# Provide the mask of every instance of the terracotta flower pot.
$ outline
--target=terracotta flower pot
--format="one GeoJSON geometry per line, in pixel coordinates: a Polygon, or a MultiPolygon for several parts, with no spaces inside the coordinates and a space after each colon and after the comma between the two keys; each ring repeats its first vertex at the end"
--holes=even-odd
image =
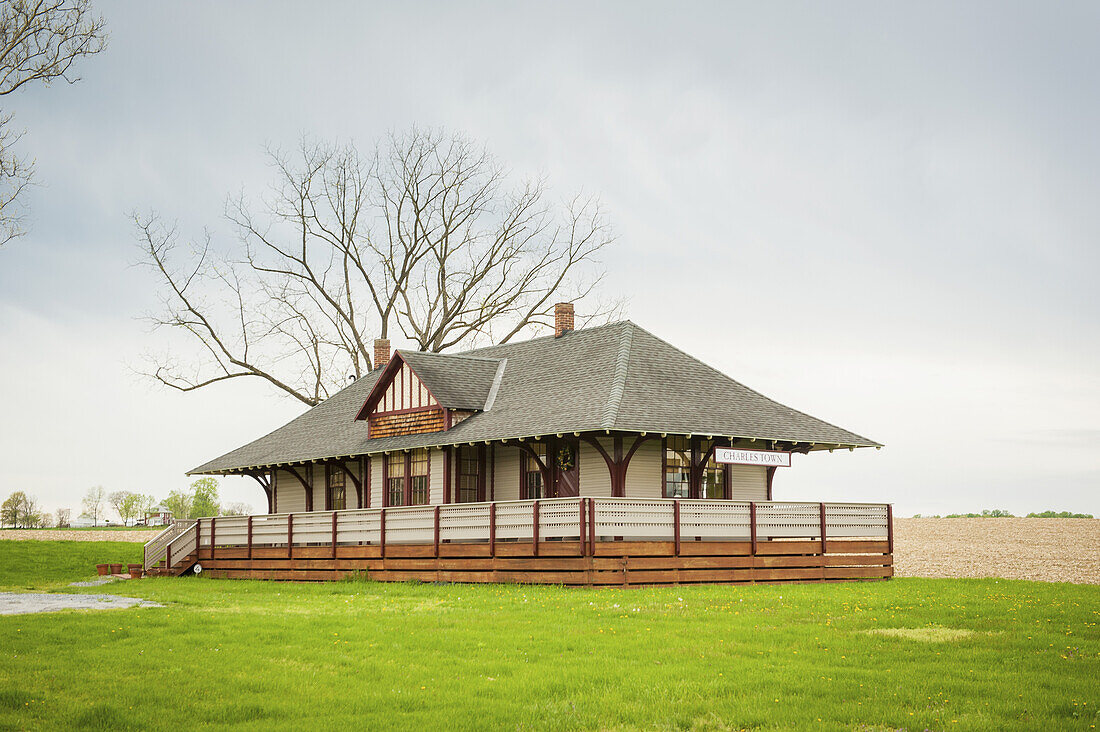
{"type": "Polygon", "coordinates": [[[139,563],[128,563],[127,566],[127,570],[131,572],[143,569],[143,565],[139,563]]]}
{"type": "Polygon", "coordinates": [[[103,576],[109,574],[110,570],[110,564],[97,564],[96,567],[98,575],[103,576]]]}
{"type": "Polygon", "coordinates": [[[121,574],[123,571],[123,564],[119,563],[120,564],[110,564],[110,574],[121,574]]]}
{"type": "Polygon", "coordinates": [[[143,575],[143,570],[140,566],[136,568],[131,568],[129,573],[131,579],[140,579],[143,575]]]}

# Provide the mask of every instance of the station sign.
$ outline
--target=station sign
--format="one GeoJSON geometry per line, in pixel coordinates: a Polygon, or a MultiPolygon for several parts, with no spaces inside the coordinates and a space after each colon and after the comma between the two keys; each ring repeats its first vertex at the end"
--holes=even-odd
{"type": "Polygon", "coordinates": [[[728,464],[741,464],[771,467],[791,467],[791,453],[783,451],[771,451],[751,450],[717,447],[715,449],[714,458],[717,463],[728,464]]]}

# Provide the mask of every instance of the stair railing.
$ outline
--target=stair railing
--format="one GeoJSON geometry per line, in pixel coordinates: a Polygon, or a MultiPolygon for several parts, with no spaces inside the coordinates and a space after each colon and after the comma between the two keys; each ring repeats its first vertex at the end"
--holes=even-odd
{"type": "Polygon", "coordinates": [[[195,523],[194,520],[174,520],[164,530],[144,545],[144,553],[143,566],[146,571],[150,571],[160,562],[166,559],[166,551],[169,544],[178,536],[195,523]]]}

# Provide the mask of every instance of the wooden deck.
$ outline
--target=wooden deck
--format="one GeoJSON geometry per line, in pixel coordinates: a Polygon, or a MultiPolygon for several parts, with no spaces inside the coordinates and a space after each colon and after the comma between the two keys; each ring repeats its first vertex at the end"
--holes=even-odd
{"type": "Polygon", "coordinates": [[[893,575],[891,512],[886,504],[747,503],[710,501],[575,498],[486,504],[461,504],[268,516],[204,518],[178,533],[165,547],[167,556],[150,569],[178,575],[198,563],[214,577],[308,581],[333,580],[359,573],[377,581],[502,582],[598,586],[884,579],[893,575]]]}

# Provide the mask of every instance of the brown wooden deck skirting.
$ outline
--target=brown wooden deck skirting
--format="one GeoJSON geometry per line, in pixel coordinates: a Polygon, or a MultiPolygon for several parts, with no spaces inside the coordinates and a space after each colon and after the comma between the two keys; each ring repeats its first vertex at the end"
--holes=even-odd
{"type": "Polygon", "coordinates": [[[337,580],[360,572],[375,581],[471,582],[533,583],[593,586],[716,583],[865,580],[890,578],[893,574],[892,556],[886,541],[847,540],[826,542],[826,553],[822,555],[820,540],[759,542],[754,556],[750,542],[684,542],[677,557],[673,541],[596,541],[591,555],[583,556],[580,541],[539,542],[537,556],[530,542],[496,543],[493,557],[488,544],[442,544],[436,557],[433,545],[390,545],[382,558],[380,546],[337,546],[334,559],[331,546],[295,547],[291,558],[286,547],[255,547],[250,558],[246,547],[202,547],[197,558],[204,570],[214,577],[304,581],[337,580]]]}

